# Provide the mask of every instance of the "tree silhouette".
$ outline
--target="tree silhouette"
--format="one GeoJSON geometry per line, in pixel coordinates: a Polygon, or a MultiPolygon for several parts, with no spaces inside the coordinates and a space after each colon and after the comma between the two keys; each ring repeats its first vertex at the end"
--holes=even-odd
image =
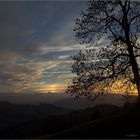
{"type": "Polygon", "coordinates": [[[77,38],[81,40],[79,42],[86,45],[85,50],[81,50],[76,54],[72,56],[74,63],[72,66],[72,72],[76,74],[75,78],[73,79],[73,83],[69,86],[67,92],[70,93],[76,97],[85,96],[88,98],[92,97],[96,97],[102,93],[108,92],[110,88],[116,83],[122,82],[117,88],[123,88],[124,90],[131,91],[134,87],[137,91],[140,98],[140,76],[139,72],[140,68],[139,69],[140,61],[139,63],[140,51],[140,40],[139,36],[140,32],[140,2],[131,0],[92,0],[88,2],[88,7],[86,10],[81,12],[81,16],[75,20],[76,25],[74,29],[77,38]]]}

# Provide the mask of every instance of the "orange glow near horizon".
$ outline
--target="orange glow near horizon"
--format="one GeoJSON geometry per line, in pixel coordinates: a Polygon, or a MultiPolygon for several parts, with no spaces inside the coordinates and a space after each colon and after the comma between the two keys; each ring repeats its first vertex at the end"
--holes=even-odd
{"type": "MultiPolygon", "coordinates": [[[[128,94],[136,96],[138,95],[137,91],[135,86],[132,87],[131,90],[126,88],[125,86],[124,88],[121,81],[118,81],[114,83],[112,87],[108,89],[108,93],[117,94],[128,94]]],[[[64,93],[67,88],[67,86],[70,84],[66,84],[58,83],[60,84],[54,83],[56,84],[42,85],[42,86],[38,88],[38,92],[43,93],[49,93],[47,92],[56,93],[64,93]]]]}
{"type": "MultiPolygon", "coordinates": [[[[43,86],[38,90],[42,93],[49,93],[47,92],[56,93],[60,93],[58,92],[64,93],[67,88],[68,85],[64,84],[66,85],[62,84],[52,84],[48,85],[47,86],[45,85],[43,86]]],[[[117,84],[115,83],[108,91],[108,93],[117,94],[128,94],[130,91],[130,95],[138,96],[136,95],[138,95],[137,92],[136,88],[134,86],[131,90],[127,90],[127,92],[125,88],[123,90],[122,85],[122,83],[121,82],[117,82],[117,84]]]]}
{"type": "Polygon", "coordinates": [[[124,85],[122,81],[116,81],[109,90],[111,93],[118,94],[128,94],[136,96],[138,95],[138,93],[135,85],[130,86],[124,85]],[[129,86],[129,90],[128,88],[129,86]]]}
{"type": "Polygon", "coordinates": [[[62,85],[52,84],[54,85],[50,85],[49,88],[50,92],[54,92],[55,93],[59,91],[60,92],[61,90],[61,93],[64,89],[64,86],[62,85]]]}
{"type": "Polygon", "coordinates": [[[52,84],[48,85],[44,85],[41,87],[40,87],[39,91],[42,93],[49,93],[47,92],[56,93],[60,92],[63,93],[66,89],[67,85],[61,84],[52,84]]]}

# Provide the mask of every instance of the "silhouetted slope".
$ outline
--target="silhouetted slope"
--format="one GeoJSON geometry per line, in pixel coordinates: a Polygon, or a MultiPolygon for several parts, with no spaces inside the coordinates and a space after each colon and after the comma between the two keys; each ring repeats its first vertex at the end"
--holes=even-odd
{"type": "Polygon", "coordinates": [[[139,111],[140,103],[139,105],[133,106],[128,109],[124,110],[119,114],[112,116],[99,119],[92,121],[87,122],[89,123],[82,124],[71,129],[66,130],[62,132],[53,134],[51,135],[42,136],[39,138],[54,138],[52,139],[59,138],[81,138],[140,138],[140,109],[139,111]]]}
{"type": "MultiPolygon", "coordinates": [[[[38,121],[38,122],[29,123],[26,125],[22,125],[21,127],[17,127],[21,130],[24,130],[24,133],[23,131],[16,137],[19,138],[36,138],[41,135],[46,134],[50,134],[60,132],[67,129],[72,128],[76,126],[87,122],[92,120],[105,117],[107,115],[112,115],[112,108],[114,112],[115,113],[120,112],[120,108],[115,106],[109,105],[100,105],[93,108],[89,108],[84,110],[75,111],[69,114],[70,115],[52,116],[51,118],[47,118],[43,120],[38,121]],[[26,129],[27,127],[30,131],[27,132],[26,129]],[[99,111],[99,114],[96,114],[97,111],[99,111]],[[101,112],[103,108],[104,110],[105,111],[101,112]],[[109,110],[111,111],[108,111],[109,110]]],[[[16,133],[16,130],[15,131],[16,133]]],[[[15,136],[14,137],[15,139],[15,136]]]]}
{"type": "MultiPolygon", "coordinates": [[[[22,118],[25,118],[23,117],[19,118],[19,116],[14,119],[21,120],[21,121],[14,125],[9,125],[7,129],[4,129],[0,131],[0,138],[34,138],[38,137],[42,135],[47,135],[63,131],[74,127],[81,124],[107,116],[120,112],[120,108],[116,106],[108,105],[99,105],[92,108],[90,108],[82,110],[72,111],[71,113],[71,110],[67,110],[67,113],[63,114],[60,114],[61,110],[60,109],[56,111],[60,111],[58,116],[58,114],[59,113],[53,112],[57,114],[54,115],[44,116],[42,112],[42,115],[41,113],[37,114],[42,117],[35,118],[32,114],[32,119],[30,116],[29,118],[25,115],[27,117],[26,121],[22,118]],[[23,122],[22,119],[24,120],[23,122]]],[[[45,105],[41,105],[40,109],[44,110],[45,109],[45,105]]],[[[16,120],[12,120],[13,123],[17,121],[16,120]]],[[[18,106],[18,108],[21,108],[23,106],[18,106]]],[[[22,110],[21,113],[22,115],[22,110]]]]}
{"type": "Polygon", "coordinates": [[[4,102],[0,102],[0,110],[2,115],[0,117],[0,138],[128,138],[139,137],[139,126],[140,122],[139,119],[140,117],[139,104],[134,107],[131,105],[125,108],[117,107],[119,106],[105,104],[97,105],[92,108],[78,110],[72,111],[74,110],[60,108],[53,105],[46,104],[34,105],[16,105],[4,102]]]}
{"type": "MultiPolygon", "coordinates": [[[[25,124],[31,121],[34,121],[41,120],[47,117],[55,115],[60,115],[67,114],[73,111],[73,110],[54,106],[54,105],[49,104],[31,105],[18,105],[6,102],[0,102],[0,136],[1,137],[5,135],[6,137],[7,133],[6,131],[10,131],[8,133],[13,130],[9,130],[12,129],[16,127],[25,123],[25,124]]],[[[17,132],[18,134],[18,131],[17,132]]]]}

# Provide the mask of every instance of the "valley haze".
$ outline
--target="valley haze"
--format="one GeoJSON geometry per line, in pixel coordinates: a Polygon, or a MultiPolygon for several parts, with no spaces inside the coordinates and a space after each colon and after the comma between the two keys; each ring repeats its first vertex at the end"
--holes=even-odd
{"type": "MultiPolygon", "coordinates": [[[[71,95],[64,93],[24,93],[20,94],[16,93],[0,93],[0,102],[8,102],[16,104],[38,104],[43,103],[54,104],[54,105],[66,108],[79,109],[86,108],[94,106],[98,104],[110,104],[120,106],[124,105],[123,104],[123,99],[124,97],[120,94],[111,94],[103,95],[96,100],[94,101],[90,101],[82,97],[79,99],[74,99],[71,95]]],[[[133,99],[136,99],[136,96],[134,96],[133,99]]]]}

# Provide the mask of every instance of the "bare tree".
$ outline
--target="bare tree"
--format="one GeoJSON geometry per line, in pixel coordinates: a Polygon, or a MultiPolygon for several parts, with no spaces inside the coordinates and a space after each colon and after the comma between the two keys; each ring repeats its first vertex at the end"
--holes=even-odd
{"type": "Polygon", "coordinates": [[[136,88],[140,98],[140,76],[139,72],[140,68],[139,69],[140,61],[139,63],[140,51],[140,37],[139,39],[140,31],[140,1],[124,0],[92,0],[88,2],[88,7],[86,10],[81,12],[81,16],[75,20],[76,25],[74,29],[76,33],[76,37],[80,39],[82,44],[86,44],[86,49],[83,51],[81,51],[72,57],[75,63],[72,66],[72,72],[76,74],[75,78],[73,79],[73,83],[68,88],[67,92],[70,93],[76,97],[82,96],[86,96],[88,98],[92,97],[93,94],[95,98],[102,93],[107,91],[116,83],[121,81],[121,84],[117,87],[129,91],[133,88],[136,88]]]}

